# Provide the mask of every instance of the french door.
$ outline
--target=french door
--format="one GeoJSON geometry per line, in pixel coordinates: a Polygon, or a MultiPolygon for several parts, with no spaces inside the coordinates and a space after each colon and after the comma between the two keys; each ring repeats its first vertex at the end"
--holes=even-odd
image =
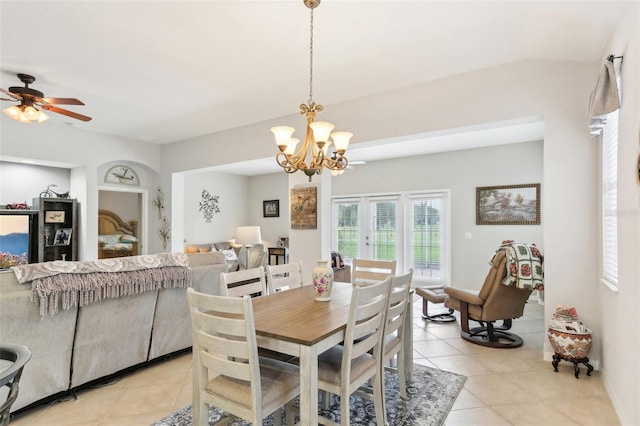
{"type": "Polygon", "coordinates": [[[333,200],[333,215],[332,219],[333,237],[333,249],[338,251],[349,264],[353,258],[362,258],[378,260],[397,260],[397,273],[404,273],[410,269],[414,269],[413,280],[434,283],[446,282],[449,276],[448,256],[450,243],[449,236],[448,213],[449,197],[447,190],[421,193],[404,193],[385,196],[364,196],[349,198],[337,198],[333,200]]]}

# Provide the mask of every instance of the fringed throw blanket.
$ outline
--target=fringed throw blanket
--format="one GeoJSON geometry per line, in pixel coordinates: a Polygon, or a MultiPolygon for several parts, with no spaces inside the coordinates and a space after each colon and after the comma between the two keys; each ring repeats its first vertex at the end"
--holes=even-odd
{"type": "Polygon", "coordinates": [[[504,240],[489,262],[492,266],[495,256],[500,251],[504,249],[507,263],[507,273],[505,277],[502,281],[502,284],[528,290],[544,290],[543,277],[543,256],[534,244],[519,243],[511,240],[504,240]]]}
{"type": "Polygon", "coordinates": [[[163,253],[159,254],[105,259],[94,261],[57,261],[17,266],[12,267],[19,282],[24,283],[31,282],[32,290],[30,300],[35,303],[39,303],[41,316],[57,314],[60,305],[65,309],[85,305],[102,300],[137,294],[162,288],[173,288],[191,286],[191,271],[188,257],[181,253],[163,253]]]}

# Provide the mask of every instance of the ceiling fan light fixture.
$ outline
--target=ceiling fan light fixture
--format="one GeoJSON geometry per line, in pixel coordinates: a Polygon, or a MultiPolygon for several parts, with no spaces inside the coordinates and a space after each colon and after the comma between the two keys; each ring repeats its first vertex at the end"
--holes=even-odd
{"type": "Polygon", "coordinates": [[[44,113],[45,112],[39,111],[39,115],[37,121],[39,123],[41,123],[49,119],[49,116],[44,113]]]}
{"type": "Polygon", "coordinates": [[[18,120],[19,115],[22,114],[22,111],[18,106],[14,105],[13,106],[3,109],[3,113],[9,117],[15,120],[18,120]]]}
{"type": "Polygon", "coordinates": [[[39,115],[39,111],[32,106],[25,106],[23,110],[23,112],[27,118],[31,121],[37,120],[39,115]]]}

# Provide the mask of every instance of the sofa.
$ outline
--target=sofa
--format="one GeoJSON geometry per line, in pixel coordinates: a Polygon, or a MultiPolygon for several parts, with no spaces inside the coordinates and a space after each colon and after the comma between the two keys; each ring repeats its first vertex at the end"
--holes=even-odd
{"type": "Polygon", "coordinates": [[[198,253],[216,251],[223,253],[226,258],[227,268],[227,272],[231,272],[248,269],[255,268],[266,265],[268,260],[268,254],[264,244],[255,244],[249,248],[243,247],[230,241],[223,242],[196,244],[192,244],[185,246],[184,252],[188,254],[191,253],[198,253]]]}
{"type": "MultiPolygon", "coordinates": [[[[12,412],[58,393],[68,391],[88,383],[174,352],[189,348],[192,344],[191,324],[186,297],[186,288],[163,288],[134,295],[104,300],[65,310],[61,309],[53,315],[42,316],[38,305],[30,301],[31,287],[28,283],[20,284],[12,270],[0,271],[0,341],[23,344],[32,350],[32,358],[25,368],[21,380],[18,398],[12,407],[12,412]]],[[[227,270],[224,254],[217,252],[188,254],[192,280],[191,285],[198,291],[217,295],[221,294],[219,273],[227,270]]]]}

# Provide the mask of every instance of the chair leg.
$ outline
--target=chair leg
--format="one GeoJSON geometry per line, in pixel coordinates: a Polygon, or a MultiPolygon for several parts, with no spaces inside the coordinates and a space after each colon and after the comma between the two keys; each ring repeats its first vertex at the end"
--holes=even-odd
{"type": "Polygon", "coordinates": [[[350,426],[350,395],[345,395],[343,391],[343,395],[341,395],[340,404],[341,419],[340,423],[341,425],[350,426]]]}
{"type": "Polygon", "coordinates": [[[329,392],[324,390],[320,390],[321,394],[322,406],[323,409],[328,410],[330,405],[330,394],[329,392]]]}
{"type": "Polygon", "coordinates": [[[209,426],[209,408],[208,404],[200,401],[197,405],[196,409],[192,410],[193,418],[193,426],[209,426]]]}
{"type": "Polygon", "coordinates": [[[386,402],[384,399],[384,381],[383,376],[381,377],[382,368],[380,368],[374,379],[373,387],[374,391],[374,404],[377,423],[379,425],[387,425],[386,414],[386,408],[385,406],[386,402]]]}
{"type": "Polygon", "coordinates": [[[272,414],[273,424],[275,426],[282,426],[282,413],[281,408],[277,408],[272,414]]]}
{"type": "MultiPolygon", "coordinates": [[[[406,388],[406,380],[404,360],[404,352],[402,348],[396,355],[398,359],[397,363],[398,385],[400,390],[401,398],[407,400],[408,398],[406,388]]],[[[384,393],[384,385],[383,387],[383,395],[384,393]]]]}
{"type": "Polygon", "coordinates": [[[292,400],[291,402],[287,403],[285,407],[285,425],[289,426],[294,424],[295,416],[295,412],[292,400]]]}

